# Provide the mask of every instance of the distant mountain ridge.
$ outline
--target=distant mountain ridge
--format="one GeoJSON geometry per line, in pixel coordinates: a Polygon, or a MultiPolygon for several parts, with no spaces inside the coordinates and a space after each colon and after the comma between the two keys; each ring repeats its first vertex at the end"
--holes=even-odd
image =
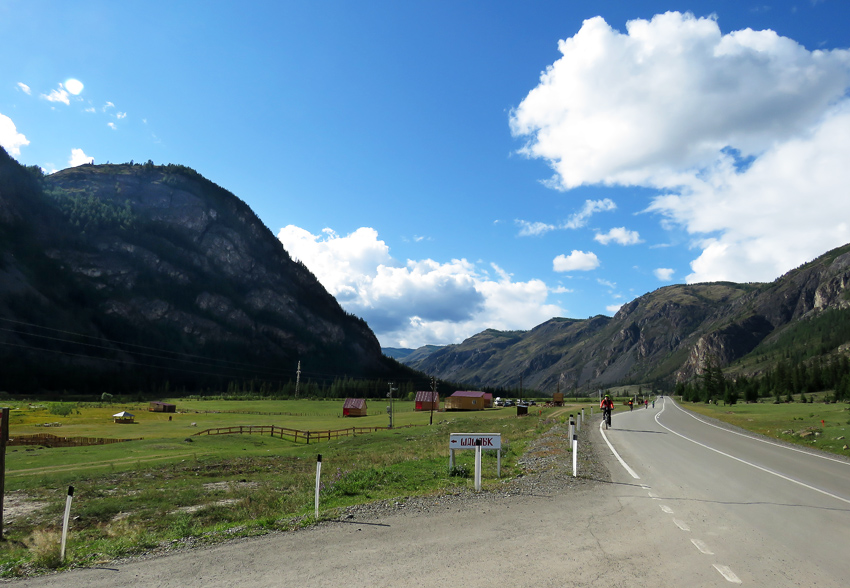
{"type": "Polygon", "coordinates": [[[418,355],[412,353],[400,361],[437,378],[484,386],[511,388],[535,388],[549,395],[558,389],[590,391],[618,384],[651,382],[671,390],[676,382],[686,381],[698,375],[707,363],[743,373],[757,373],[770,367],[771,358],[764,359],[764,348],[780,343],[800,348],[819,344],[825,354],[846,352],[847,338],[835,331],[830,337],[800,338],[800,326],[829,311],[841,325],[850,321],[850,244],[829,252],[768,284],[713,283],[665,286],[625,304],[614,317],[596,316],[585,320],[554,318],[528,331],[502,332],[488,329],[458,344],[447,346],[418,355]]]}
{"type": "Polygon", "coordinates": [[[0,149],[0,352],[5,362],[0,374],[0,391],[85,390],[99,387],[127,391],[153,388],[222,389],[231,381],[256,380],[257,386],[294,380],[298,360],[303,363],[304,377],[390,377],[401,366],[382,355],[377,339],[364,321],[345,312],[305,266],[291,259],[280,243],[243,201],[185,166],[144,164],[85,165],[43,176],[37,168],[24,168],[0,149]]]}

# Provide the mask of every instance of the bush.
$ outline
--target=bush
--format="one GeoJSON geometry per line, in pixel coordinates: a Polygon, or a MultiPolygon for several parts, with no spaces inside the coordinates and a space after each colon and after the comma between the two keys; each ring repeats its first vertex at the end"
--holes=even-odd
{"type": "Polygon", "coordinates": [[[72,405],[64,403],[54,403],[49,406],[49,410],[50,414],[61,416],[68,416],[73,412],[74,408],[72,405]]]}

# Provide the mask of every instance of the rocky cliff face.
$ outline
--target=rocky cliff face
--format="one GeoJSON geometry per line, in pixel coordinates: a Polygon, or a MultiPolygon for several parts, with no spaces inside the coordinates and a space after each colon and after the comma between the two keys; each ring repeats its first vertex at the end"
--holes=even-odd
{"type": "Polygon", "coordinates": [[[597,317],[586,320],[553,319],[530,331],[505,334],[489,331],[475,336],[459,345],[451,345],[409,363],[413,367],[440,378],[448,378],[477,384],[512,388],[521,385],[550,393],[556,390],[590,390],[617,384],[651,382],[668,385],[697,376],[709,361],[722,367],[735,363],[763,345],[781,339],[790,327],[828,310],[850,312],[850,249],[849,245],[830,252],[769,284],[744,284],[720,283],[669,286],[647,294],[623,306],[613,318],[597,317]],[[498,348],[491,343],[497,338],[503,342],[498,348]]]}
{"type": "Polygon", "coordinates": [[[363,321],[347,314],[302,264],[292,261],[279,242],[243,201],[183,166],[126,165],[80,166],[32,181],[32,175],[7,157],[0,161],[0,176],[16,180],[0,184],[0,243],[4,244],[0,271],[0,316],[8,330],[0,332],[1,353],[17,358],[23,368],[5,378],[6,388],[17,386],[56,387],[56,382],[84,364],[118,377],[134,369],[134,378],[164,378],[191,386],[201,380],[219,385],[229,379],[294,380],[297,361],[324,375],[383,376],[391,369],[373,333],[363,321]],[[64,330],[99,341],[93,350],[33,335],[63,323],[72,327],[64,330]],[[48,379],[35,377],[33,365],[45,361],[56,368],[48,379]],[[151,348],[147,358],[133,344],[151,348]]]}

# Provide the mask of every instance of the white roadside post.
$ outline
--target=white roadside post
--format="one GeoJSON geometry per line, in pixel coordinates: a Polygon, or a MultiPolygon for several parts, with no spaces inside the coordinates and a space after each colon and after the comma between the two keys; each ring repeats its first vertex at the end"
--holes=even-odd
{"type": "Polygon", "coordinates": [[[481,462],[482,450],[481,439],[476,439],[475,444],[475,489],[477,493],[481,490],[481,462]]]}
{"type": "Polygon", "coordinates": [[[320,483],[321,472],[322,462],[322,458],[321,454],[318,454],[317,461],[316,479],[315,488],[315,517],[318,521],[319,515],[319,505],[320,483]]]}
{"type": "Polygon", "coordinates": [[[569,437],[571,440],[573,436],[575,431],[574,415],[570,413],[569,418],[569,437]]]}
{"type": "Polygon", "coordinates": [[[572,446],[573,468],[573,477],[577,477],[577,460],[578,446],[577,435],[574,435],[572,441],[572,446]]]}
{"type": "Polygon", "coordinates": [[[73,486],[69,486],[66,499],[66,503],[63,520],[60,550],[60,562],[64,562],[65,556],[66,541],[69,522],[70,509],[74,490],[73,486]]]}
{"type": "Polygon", "coordinates": [[[582,415],[577,413],[576,418],[577,418],[576,423],[577,427],[576,428],[576,432],[579,433],[581,429],[582,419],[582,415]]]}

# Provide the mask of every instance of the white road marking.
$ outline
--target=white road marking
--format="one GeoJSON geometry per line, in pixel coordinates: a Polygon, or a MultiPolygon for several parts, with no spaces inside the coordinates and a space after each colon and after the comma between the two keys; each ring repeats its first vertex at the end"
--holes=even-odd
{"type": "Polygon", "coordinates": [[[658,499],[658,495],[652,492],[648,492],[648,496],[651,498],[656,499],[658,499]]]}
{"type": "Polygon", "coordinates": [[[850,462],[817,453],[811,452],[805,449],[784,445],[764,439],[722,427],[719,426],[700,418],[694,414],[685,410],[673,402],[673,406],[692,418],[702,423],[727,432],[784,449],[835,462],[846,466],[850,466],[850,462]]]}
{"type": "Polygon", "coordinates": [[[683,531],[689,532],[690,530],[689,526],[685,523],[675,518],[671,520],[673,520],[674,524],[678,527],[683,531]]]}
{"type": "Polygon", "coordinates": [[[640,479],[637,473],[623,460],[610,442],[605,434],[601,422],[599,428],[603,438],[615,457],[631,476],[635,479],[640,479]]]}
{"type": "Polygon", "coordinates": [[[663,413],[666,406],[666,401],[660,412],[656,414],[655,419],[658,425],[672,433],[682,438],[714,452],[764,472],[809,489],[820,493],[848,504],[850,504],[850,500],[794,479],[777,472],[747,461],[704,444],[675,431],[664,425],[659,421],[659,417],[663,413]]]}
{"type": "Polygon", "coordinates": [[[674,512],[669,506],[665,505],[660,505],[661,510],[666,513],[669,514],[673,514],[674,512]]]}
{"type": "Polygon", "coordinates": [[[691,541],[697,548],[701,553],[708,555],[715,555],[706,544],[702,541],[698,539],[691,539],[691,541]]]}
{"type": "Polygon", "coordinates": [[[742,582],[734,572],[727,566],[720,565],[714,564],[713,566],[728,582],[732,583],[741,584],[742,582]]]}

